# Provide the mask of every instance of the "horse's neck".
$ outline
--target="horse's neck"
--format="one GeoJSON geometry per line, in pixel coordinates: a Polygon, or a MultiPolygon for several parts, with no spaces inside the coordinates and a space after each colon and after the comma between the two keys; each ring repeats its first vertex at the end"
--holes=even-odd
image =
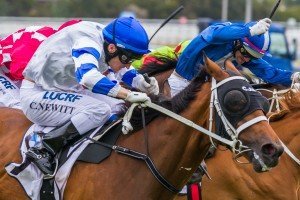
{"type": "Polygon", "coordinates": [[[299,122],[300,124],[300,108],[296,110],[292,111],[282,119],[276,122],[275,121],[274,127],[272,122],[272,125],[274,128],[279,137],[288,147],[289,148],[293,150],[297,156],[300,156],[300,146],[298,145],[300,142],[300,130],[298,124],[299,122]]]}
{"type": "MultiPolygon", "coordinates": [[[[272,122],[272,126],[279,137],[282,141],[299,160],[300,158],[300,144],[299,146],[300,140],[300,130],[298,124],[299,122],[300,124],[300,109],[295,109],[297,110],[293,110],[289,113],[282,119],[273,123],[272,122]]],[[[297,168],[294,168],[295,162],[290,158],[288,158],[288,164],[291,165],[292,169],[297,169],[297,173],[300,181],[300,168],[298,164],[297,168]]]]}
{"type": "MultiPolygon", "coordinates": [[[[170,174],[171,176],[167,178],[173,183],[177,183],[176,186],[182,187],[186,182],[192,174],[203,159],[209,147],[209,138],[194,129],[175,120],[169,119],[165,119],[168,121],[162,121],[162,126],[166,127],[163,132],[171,137],[166,141],[161,141],[161,143],[165,143],[164,148],[169,150],[164,151],[160,151],[158,157],[168,157],[168,164],[164,163],[159,167],[163,168],[164,174],[170,174]]],[[[207,128],[208,115],[209,111],[210,88],[210,84],[205,84],[198,93],[196,97],[181,114],[184,117],[205,128],[207,128]]]]}

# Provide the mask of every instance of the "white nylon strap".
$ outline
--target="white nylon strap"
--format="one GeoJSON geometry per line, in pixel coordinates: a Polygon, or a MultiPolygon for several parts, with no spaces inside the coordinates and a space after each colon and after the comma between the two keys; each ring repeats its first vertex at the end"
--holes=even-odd
{"type": "Polygon", "coordinates": [[[253,125],[254,124],[255,124],[261,121],[267,121],[267,118],[264,116],[260,116],[258,117],[257,117],[253,119],[246,122],[240,126],[238,127],[236,131],[237,131],[237,136],[245,129],[253,125]]]}
{"type": "Polygon", "coordinates": [[[171,111],[160,106],[149,101],[141,104],[142,106],[146,106],[154,109],[170,117],[179,121],[184,124],[197,130],[219,141],[232,147],[234,147],[235,143],[234,141],[231,141],[221,137],[218,135],[212,132],[207,130],[200,126],[185,118],[171,111]]]}
{"type": "Polygon", "coordinates": [[[227,82],[234,80],[239,80],[237,79],[242,80],[243,80],[247,81],[248,80],[243,77],[239,76],[233,76],[228,78],[227,78],[217,83],[216,85],[212,86],[211,90],[213,90],[226,83],[227,82]]]}
{"type": "MultiPolygon", "coordinates": [[[[218,99],[218,95],[216,85],[216,81],[213,77],[212,82],[212,87],[215,87],[216,89],[212,91],[212,95],[214,96],[214,100],[213,102],[216,109],[217,113],[222,121],[225,129],[226,131],[233,141],[237,139],[237,134],[236,130],[227,119],[223,112],[219,102],[218,99]]],[[[237,79],[241,79],[239,78],[234,78],[237,79]]]]}
{"type": "Polygon", "coordinates": [[[299,165],[300,165],[300,161],[288,148],[284,143],[280,140],[281,143],[284,148],[284,150],[290,157],[291,158],[299,165]]]}

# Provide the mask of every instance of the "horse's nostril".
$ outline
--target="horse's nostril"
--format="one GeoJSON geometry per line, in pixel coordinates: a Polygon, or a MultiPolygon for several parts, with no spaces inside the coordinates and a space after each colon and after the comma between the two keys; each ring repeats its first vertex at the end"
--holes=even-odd
{"type": "Polygon", "coordinates": [[[262,146],[262,153],[265,155],[272,156],[270,157],[277,156],[279,157],[282,153],[277,147],[276,149],[276,146],[272,144],[266,144],[262,146]]]}

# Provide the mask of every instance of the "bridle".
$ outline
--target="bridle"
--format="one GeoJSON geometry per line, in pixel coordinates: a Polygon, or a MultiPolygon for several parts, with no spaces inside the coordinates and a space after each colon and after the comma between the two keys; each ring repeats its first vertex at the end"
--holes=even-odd
{"type": "MultiPolygon", "coordinates": [[[[218,83],[216,81],[213,77],[212,80],[212,89],[210,104],[209,130],[210,131],[212,131],[213,117],[214,109],[215,107],[216,112],[220,118],[227,134],[229,135],[232,140],[234,145],[232,146],[231,147],[233,154],[234,160],[239,163],[244,164],[244,162],[239,161],[238,158],[243,154],[246,152],[253,151],[254,158],[259,162],[262,167],[262,171],[267,171],[271,169],[263,162],[263,161],[256,152],[251,149],[243,144],[241,140],[237,139],[242,131],[253,125],[262,121],[268,121],[266,117],[267,116],[259,116],[252,119],[244,123],[238,127],[236,128],[233,126],[227,118],[222,109],[218,96],[218,88],[226,83],[227,83],[234,80],[240,80],[244,81],[248,83],[247,79],[243,77],[239,76],[232,76],[223,80],[218,83]]],[[[214,142],[213,142],[212,138],[210,138],[211,144],[216,148],[217,148],[214,142]]]]}
{"type": "Polygon", "coordinates": [[[128,126],[130,123],[130,121],[134,108],[138,106],[143,107],[149,107],[162,113],[174,119],[207,135],[210,137],[215,139],[222,143],[226,144],[232,148],[233,152],[238,153],[244,152],[244,150],[249,148],[243,145],[241,141],[238,138],[239,134],[244,130],[249,127],[259,122],[263,121],[267,121],[266,116],[258,116],[253,119],[248,121],[241,125],[237,128],[234,128],[230,121],[226,117],[221,107],[220,103],[218,99],[218,88],[222,85],[226,83],[230,82],[234,80],[242,80],[246,82],[248,81],[244,77],[238,76],[232,76],[223,80],[216,84],[216,80],[212,77],[211,94],[210,107],[209,124],[209,128],[208,130],[181,116],[169,110],[151,102],[147,101],[143,103],[133,103],[124,116],[123,121],[123,125],[128,126]],[[214,108],[215,108],[219,116],[222,120],[222,122],[225,127],[226,131],[231,138],[231,140],[221,137],[215,133],[212,132],[212,129],[214,108]]]}
{"type": "MultiPolygon", "coordinates": [[[[218,97],[218,88],[226,83],[227,83],[233,80],[242,80],[246,82],[247,82],[247,79],[243,77],[239,76],[233,76],[223,80],[218,83],[216,83],[216,79],[212,78],[212,85],[211,89],[212,93],[211,94],[210,106],[209,125],[209,131],[212,131],[213,119],[214,107],[216,110],[216,112],[221,119],[227,133],[231,138],[234,142],[234,146],[232,146],[232,151],[238,154],[251,150],[247,147],[242,144],[242,143],[243,142],[238,139],[240,133],[247,128],[259,122],[263,121],[267,121],[267,120],[266,116],[259,116],[252,119],[239,126],[238,128],[234,128],[234,127],[227,118],[224,113],[221,107],[218,97]]],[[[213,141],[212,144],[214,144],[213,141]]]]}

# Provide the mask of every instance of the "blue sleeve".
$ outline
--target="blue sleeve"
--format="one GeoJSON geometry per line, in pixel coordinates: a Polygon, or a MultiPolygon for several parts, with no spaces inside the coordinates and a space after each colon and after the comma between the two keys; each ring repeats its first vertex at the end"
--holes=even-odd
{"type": "Polygon", "coordinates": [[[243,24],[226,22],[227,23],[221,23],[213,25],[210,26],[200,33],[201,37],[207,42],[211,44],[216,44],[225,43],[246,37],[247,37],[251,36],[249,27],[247,27],[243,24]]]}
{"type": "MultiPolygon", "coordinates": [[[[191,41],[189,45],[185,48],[182,54],[179,58],[176,68],[176,72],[181,76],[187,79],[187,80],[191,80],[199,70],[197,63],[199,56],[201,56],[201,51],[207,48],[211,45],[222,45],[233,41],[241,38],[250,36],[250,31],[248,27],[244,26],[244,24],[240,24],[227,22],[228,23],[221,23],[210,26],[207,28],[191,41]]],[[[218,55],[221,56],[223,55],[218,55]]]]}
{"type": "Polygon", "coordinates": [[[262,59],[256,59],[258,60],[253,60],[247,63],[243,64],[244,67],[246,67],[253,73],[258,77],[262,79],[266,82],[273,84],[281,84],[285,86],[290,86],[292,81],[291,80],[292,71],[283,70],[275,67],[270,64],[264,60],[262,59]]]}
{"type": "Polygon", "coordinates": [[[126,71],[127,72],[123,75],[122,80],[123,82],[130,86],[132,86],[133,79],[138,75],[137,71],[134,69],[133,69],[126,71]]]}

